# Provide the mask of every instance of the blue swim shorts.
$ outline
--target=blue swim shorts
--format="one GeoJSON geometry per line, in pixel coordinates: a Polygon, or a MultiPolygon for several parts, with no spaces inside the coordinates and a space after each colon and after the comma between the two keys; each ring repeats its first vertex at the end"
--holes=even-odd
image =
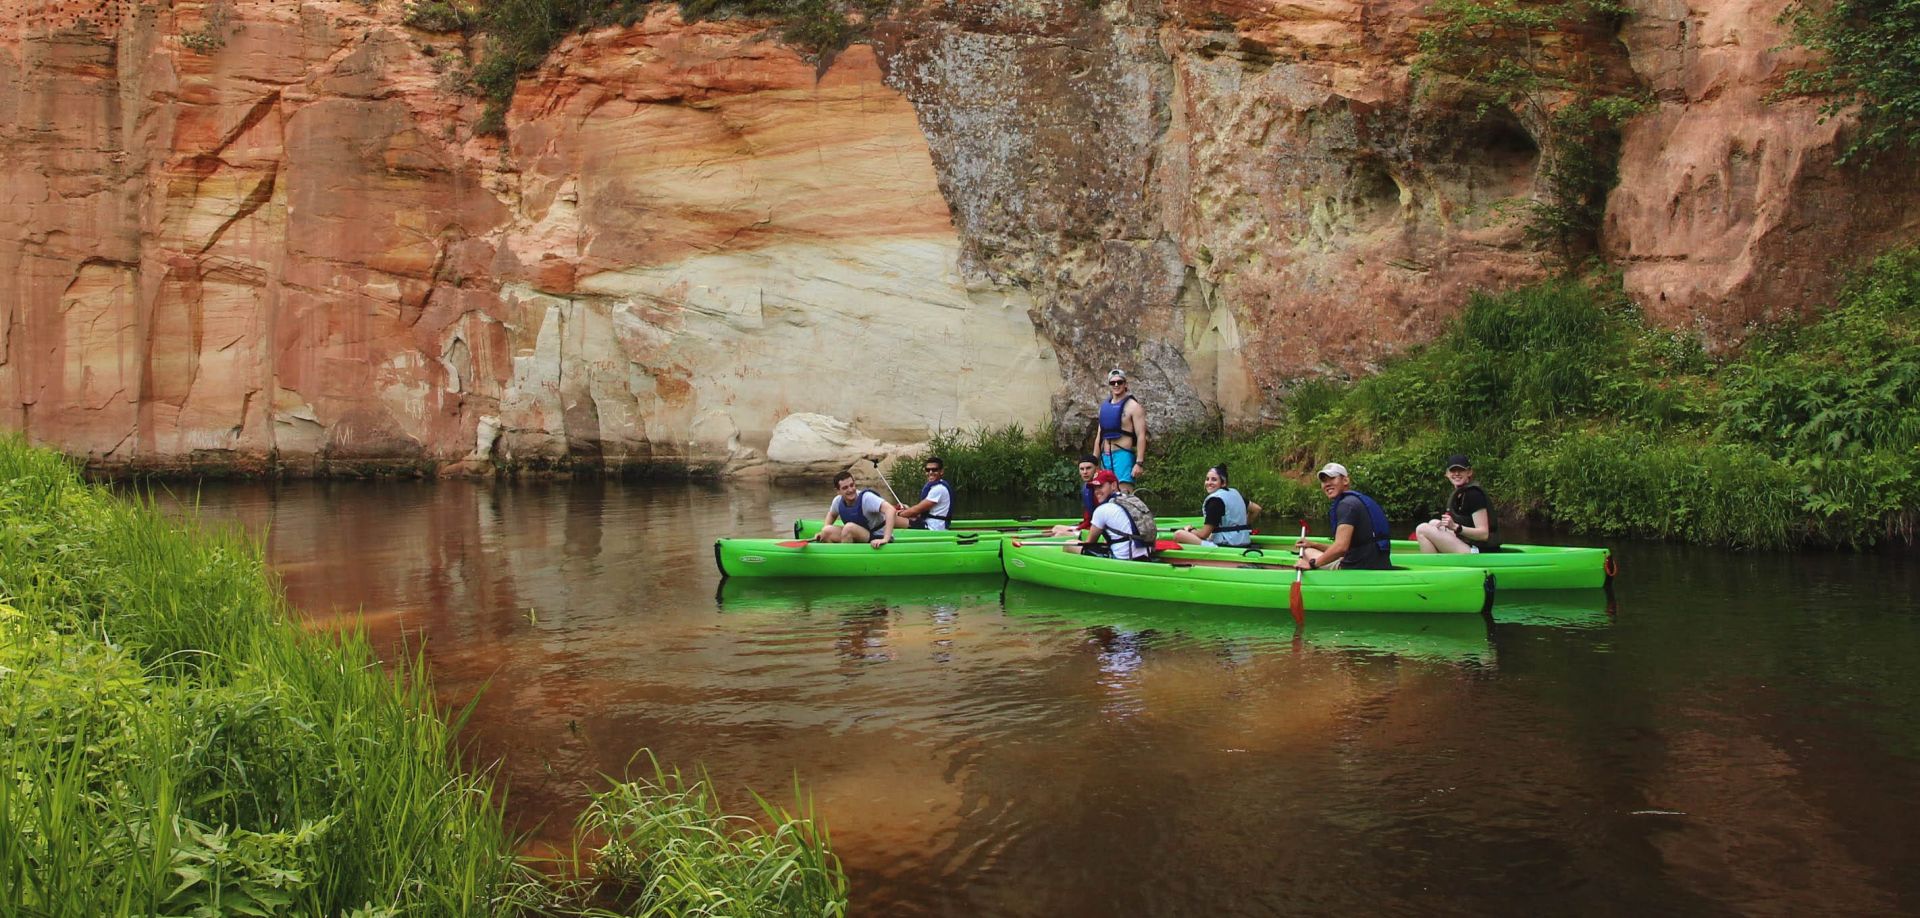
{"type": "Polygon", "coordinates": [[[1132,483],[1132,470],[1135,463],[1134,453],[1130,450],[1116,449],[1103,455],[1101,464],[1103,468],[1113,471],[1120,482],[1132,483]]]}

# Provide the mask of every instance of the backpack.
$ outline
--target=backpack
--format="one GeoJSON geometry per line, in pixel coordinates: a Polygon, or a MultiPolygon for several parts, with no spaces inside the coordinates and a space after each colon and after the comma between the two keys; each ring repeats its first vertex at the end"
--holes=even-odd
{"type": "Polygon", "coordinates": [[[1157,543],[1157,524],[1153,513],[1143,500],[1134,494],[1122,492],[1111,497],[1111,502],[1119,506],[1127,515],[1134,532],[1131,541],[1138,547],[1151,551],[1157,543]]]}

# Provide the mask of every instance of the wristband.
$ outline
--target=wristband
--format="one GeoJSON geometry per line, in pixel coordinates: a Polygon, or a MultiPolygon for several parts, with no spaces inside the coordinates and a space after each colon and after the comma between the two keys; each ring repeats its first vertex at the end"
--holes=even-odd
{"type": "Polygon", "coordinates": [[[1317,559],[1308,559],[1309,569],[1313,569],[1317,570],[1317,559]]]}

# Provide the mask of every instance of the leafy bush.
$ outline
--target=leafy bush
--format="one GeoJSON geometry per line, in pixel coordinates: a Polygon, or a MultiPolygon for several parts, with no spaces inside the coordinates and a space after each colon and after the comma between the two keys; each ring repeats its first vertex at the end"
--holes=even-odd
{"type": "Polygon", "coordinates": [[[1868,158],[1880,151],[1913,147],[1920,138],[1920,7],[1900,0],[1823,0],[1819,2],[1794,2],[1782,15],[1799,43],[1820,53],[1821,64],[1789,73],[1787,90],[1827,96],[1822,112],[1829,116],[1858,109],[1862,130],[1843,147],[1840,159],[1868,158]]]}
{"type": "Polygon", "coordinates": [[[1588,252],[1596,240],[1607,192],[1617,181],[1617,158],[1620,128],[1647,105],[1638,95],[1613,93],[1599,81],[1604,70],[1573,49],[1570,39],[1581,34],[1610,33],[1629,10],[1615,0],[1438,0],[1429,9],[1431,24],[1417,35],[1419,51],[1411,72],[1429,98],[1442,86],[1459,91],[1482,118],[1495,109],[1511,112],[1537,141],[1542,157],[1538,172],[1540,195],[1524,203],[1527,237],[1572,261],[1588,252]]]}
{"type": "MultiPolygon", "coordinates": [[[[462,29],[477,31],[484,37],[482,58],[472,72],[472,84],[488,102],[475,131],[490,135],[504,130],[504,116],[521,75],[539,66],[553,49],[570,32],[619,25],[631,26],[651,7],[651,0],[499,0],[475,7],[455,7],[462,29]]],[[[862,35],[868,23],[890,9],[892,0],[689,0],[680,7],[687,21],[732,17],[772,20],[781,39],[815,57],[822,65],[862,35]]],[[[430,7],[459,0],[420,0],[423,19],[437,24],[451,20],[430,7]]]]}
{"type": "Polygon", "coordinates": [[[1777,455],[1802,454],[1845,457],[1881,450],[1913,450],[1920,442],[1920,346],[1920,254],[1908,251],[1883,256],[1847,284],[1841,298],[1842,306],[1809,329],[1781,330],[1753,349],[1748,359],[1724,373],[1725,398],[1717,430],[1721,435],[1775,448],[1777,455]]]}
{"type": "Polygon", "coordinates": [[[449,0],[411,0],[404,9],[402,22],[411,27],[431,32],[447,33],[468,31],[475,23],[475,14],[466,7],[449,0]]]}
{"type": "Polygon", "coordinates": [[[930,440],[925,452],[893,466],[889,483],[902,500],[912,503],[925,481],[920,460],[935,455],[943,460],[946,480],[960,493],[988,493],[1046,495],[1078,494],[1079,480],[1074,459],[1060,453],[1051,446],[1053,435],[1049,429],[1030,435],[1018,424],[1000,427],[937,432],[930,440]]]}
{"type": "Polygon", "coordinates": [[[1779,548],[1793,543],[1795,526],[1801,519],[1801,482],[1790,467],[1756,449],[1734,444],[1663,440],[1635,431],[1576,432],[1551,442],[1530,458],[1544,490],[1544,505],[1553,518],[1577,531],[1762,548],[1779,548]]]}

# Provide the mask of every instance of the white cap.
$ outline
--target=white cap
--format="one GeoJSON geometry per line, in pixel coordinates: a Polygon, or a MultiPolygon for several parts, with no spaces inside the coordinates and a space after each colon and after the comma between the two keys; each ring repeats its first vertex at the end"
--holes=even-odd
{"type": "Polygon", "coordinates": [[[1127,378],[1126,373],[1121,369],[1115,366],[1107,375],[1108,382],[1119,381],[1126,381],[1127,378]]]}
{"type": "Polygon", "coordinates": [[[1336,477],[1349,477],[1348,469],[1343,465],[1338,463],[1329,462],[1318,471],[1318,477],[1322,479],[1336,477]]]}

